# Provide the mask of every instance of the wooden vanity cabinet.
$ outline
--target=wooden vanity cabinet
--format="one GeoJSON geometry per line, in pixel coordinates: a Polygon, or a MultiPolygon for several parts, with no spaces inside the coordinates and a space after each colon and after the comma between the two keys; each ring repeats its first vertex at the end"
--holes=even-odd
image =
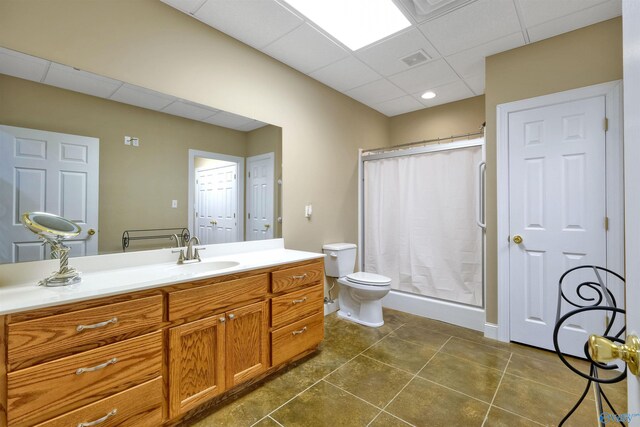
{"type": "Polygon", "coordinates": [[[188,412],[225,393],[268,375],[285,364],[312,352],[323,339],[323,261],[318,259],[206,279],[191,283],[179,283],[148,290],[0,316],[0,427],[55,427],[84,425],[149,427],[174,424],[189,416],[188,412]]]}
{"type": "MultiPolygon", "coordinates": [[[[185,301],[192,300],[200,309],[194,313],[201,313],[206,306],[208,310],[211,305],[205,306],[201,302],[205,295],[225,295],[240,306],[218,314],[171,328],[169,332],[169,373],[170,417],[175,418],[227,390],[264,373],[269,368],[269,352],[268,348],[269,318],[267,295],[268,281],[267,274],[257,278],[252,277],[208,285],[202,288],[187,289],[178,297],[174,297],[173,301],[179,302],[176,309],[183,313],[194,314],[193,310],[186,308],[185,301]],[[262,301],[243,305],[242,299],[252,299],[256,297],[256,288],[263,285],[262,301]],[[241,289],[238,285],[243,283],[249,286],[248,292],[233,292],[241,289]],[[197,294],[202,298],[194,298],[197,294]]],[[[220,300],[211,297],[209,302],[218,308],[229,303],[229,299],[220,300]]]]}

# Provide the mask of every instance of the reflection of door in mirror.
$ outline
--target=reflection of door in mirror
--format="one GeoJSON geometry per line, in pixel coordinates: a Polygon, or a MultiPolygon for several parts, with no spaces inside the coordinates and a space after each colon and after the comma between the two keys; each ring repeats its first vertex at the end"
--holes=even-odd
{"type": "Polygon", "coordinates": [[[196,204],[195,208],[196,224],[196,234],[201,244],[226,243],[242,240],[238,237],[238,186],[237,171],[238,167],[237,163],[207,159],[203,159],[216,164],[216,166],[196,169],[196,204]]]}
{"type": "Polygon", "coordinates": [[[42,242],[22,225],[20,218],[23,213],[36,211],[52,213],[70,219],[82,228],[82,234],[64,243],[71,248],[70,256],[96,255],[98,246],[98,234],[91,235],[89,231],[98,226],[99,139],[95,138],[0,125],[0,263],[41,260],[49,257],[42,242]]]}
{"type": "Polygon", "coordinates": [[[247,158],[247,168],[248,172],[247,181],[248,194],[247,201],[247,225],[246,240],[260,240],[273,238],[274,220],[274,153],[267,153],[261,155],[253,156],[247,158]]]}

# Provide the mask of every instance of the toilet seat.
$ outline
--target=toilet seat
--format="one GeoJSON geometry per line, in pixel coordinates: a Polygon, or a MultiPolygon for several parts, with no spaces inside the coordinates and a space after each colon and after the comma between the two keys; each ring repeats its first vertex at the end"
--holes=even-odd
{"type": "Polygon", "coordinates": [[[357,272],[346,275],[346,281],[354,284],[370,286],[389,286],[391,282],[391,279],[385,276],[380,275],[372,273],[364,272],[357,272]]]}

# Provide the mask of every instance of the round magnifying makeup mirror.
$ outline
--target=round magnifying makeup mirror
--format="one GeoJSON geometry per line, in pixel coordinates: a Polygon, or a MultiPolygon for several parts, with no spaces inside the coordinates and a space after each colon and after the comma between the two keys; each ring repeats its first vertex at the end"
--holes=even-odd
{"type": "Polygon", "coordinates": [[[46,286],[63,286],[79,282],[80,280],[80,273],[74,268],[68,266],[68,261],[70,248],[61,242],[66,239],[78,236],[82,229],[75,223],[65,218],[54,214],[43,212],[27,212],[22,215],[22,222],[25,227],[37,235],[47,243],[51,244],[51,258],[55,259],[60,258],[60,266],[59,270],[50,276],[40,281],[39,284],[46,286]]]}

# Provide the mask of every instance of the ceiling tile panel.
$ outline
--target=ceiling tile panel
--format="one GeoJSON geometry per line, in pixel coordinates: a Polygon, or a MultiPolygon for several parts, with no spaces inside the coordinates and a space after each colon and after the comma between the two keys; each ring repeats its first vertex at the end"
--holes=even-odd
{"type": "Polygon", "coordinates": [[[332,63],[349,55],[348,52],[309,24],[304,24],[274,42],[263,49],[265,53],[294,68],[304,73],[308,73],[332,63]]]}
{"type": "Polygon", "coordinates": [[[425,91],[444,84],[459,80],[459,78],[445,60],[441,59],[435,61],[429,62],[389,77],[389,80],[408,93],[413,93],[421,91],[425,91]]]}
{"type": "Polygon", "coordinates": [[[602,3],[590,8],[529,28],[528,32],[531,42],[535,42],[583,27],[616,17],[621,15],[621,4],[620,0],[611,0],[605,3],[602,3]]]}
{"type": "Polygon", "coordinates": [[[436,93],[436,97],[432,99],[423,99],[420,97],[421,93],[414,94],[414,97],[420,101],[425,107],[431,107],[475,96],[475,95],[467,86],[464,82],[459,80],[459,81],[434,88],[432,90],[436,93]]]}
{"type": "Polygon", "coordinates": [[[345,93],[349,96],[367,105],[372,105],[377,104],[406,95],[406,93],[384,78],[364,85],[346,92],[345,93]]]}
{"type": "Polygon", "coordinates": [[[260,49],[264,47],[302,24],[303,20],[289,9],[273,0],[236,0],[232,1],[224,0],[209,0],[193,15],[198,19],[215,28],[247,44],[260,49]]]}
{"type": "Polygon", "coordinates": [[[473,76],[484,72],[485,64],[485,57],[501,52],[523,46],[525,42],[522,32],[519,31],[510,35],[473,48],[458,53],[450,56],[446,57],[447,62],[452,66],[457,73],[463,77],[473,76]]]}
{"type": "Polygon", "coordinates": [[[247,125],[255,120],[242,116],[234,114],[229,112],[222,111],[218,113],[203,120],[205,122],[216,125],[229,128],[237,129],[243,125],[247,125]]]}
{"type": "Polygon", "coordinates": [[[485,93],[485,75],[484,70],[481,74],[465,78],[464,80],[467,84],[473,91],[477,95],[481,95],[485,93]]]}
{"type": "Polygon", "coordinates": [[[607,0],[516,0],[519,4],[522,18],[526,27],[530,27],[561,17],[565,16],[607,1],[607,0]]]}
{"type": "Polygon", "coordinates": [[[478,0],[443,16],[419,25],[420,29],[439,51],[446,56],[468,49],[511,34],[521,30],[515,6],[512,0],[478,0]]]}
{"type": "Polygon", "coordinates": [[[408,95],[405,96],[374,105],[373,108],[389,117],[414,111],[419,110],[425,107],[413,97],[408,95]]]}
{"type": "Polygon", "coordinates": [[[252,120],[252,121],[237,127],[236,129],[240,131],[244,131],[246,132],[255,130],[263,127],[268,125],[269,124],[256,120],[252,120]]]}
{"type": "Polygon", "coordinates": [[[206,0],[160,0],[164,3],[189,14],[193,14],[195,12],[204,4],[206,0]]]}
{"type": "Polygon", "coordinates": [[[356,52],[356,55],[375,70],[384,76],[388,76],[394,74],[410,69],[401,59],[419,50],[423,50],[431,59],[436,59],[440,57],[439,53],[417,28],[413,27],[407,31],[404,31],[379,43],[370,46],[356,52]]]}
{"type": "Polygon", "coordinates": [[[176,98],[174,97],[137,86],[131,85],[125,83],[109,98],[113,100],[144,108],[156,110],[160,110],[176,100],[176,98]]]}
{"type": "Polygon", "coordinates": [[[208,108],[201,105],[181,100],[177,100],[163,109],[162,112],[186,118],[201,121],[219,112],[219,110],[208,108]]]}
{"type": "Polygon", "coordinates": [[[9,75],[20,78],[40,82],[45,75],[50,63],[45,60],[0,47],[0,73],[9,75]]]}
{"type": "Polygon", "coordinates": [[[381,78],[381,76],[359,60],[352,56],[348,57],[315,71],[309,74],[311,77],[339,91],[345,91],[365,84],[377,80],[381,78]]]}
{"type": "Polygon", "coordinates": [[[122,82],[93,74],[55,63],[52,63],[45,78],[44,83],[70,90],[104,98],[110,97],[122,84],[122,82]]]}

